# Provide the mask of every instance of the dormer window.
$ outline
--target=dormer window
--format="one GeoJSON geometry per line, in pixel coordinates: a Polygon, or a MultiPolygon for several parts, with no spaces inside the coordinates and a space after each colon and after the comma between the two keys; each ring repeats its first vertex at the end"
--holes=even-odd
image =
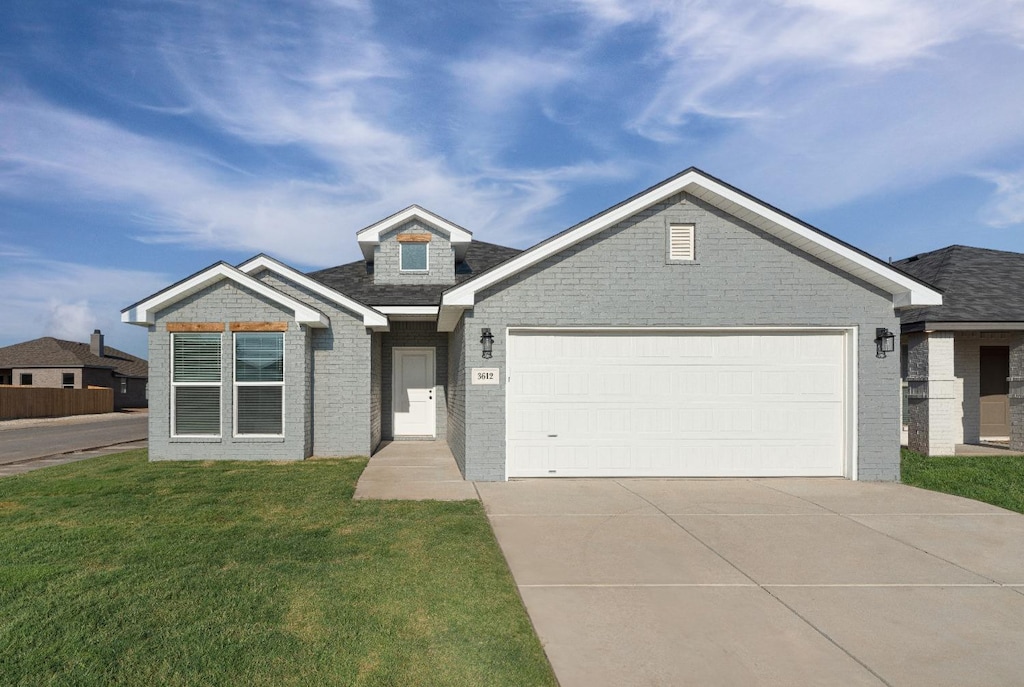
{"type": "Polygon", "coordinates": [[[400,269],[404,272],[420,272],[428,270],[428,243],[400,243],[400,249],[401,253],[400,258],[400,269]]]}

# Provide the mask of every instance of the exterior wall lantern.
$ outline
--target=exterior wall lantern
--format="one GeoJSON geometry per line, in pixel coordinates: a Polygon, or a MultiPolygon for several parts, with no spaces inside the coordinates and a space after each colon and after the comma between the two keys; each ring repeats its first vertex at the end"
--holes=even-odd
{"type": "Polygon", "coordinates": [[[876,335],[875,339],[876,347],[876,358],[885,358],[887,353],[895,351],[895,335],[886,328],[876,328],[876,335]]]}
{"type": "Polygon", "coordinates": [[[482,345],[482,357],[485,359],[492,359],[492,350],[494,337],[491,332],[490,328],[483,328],[480,342],[482,345]]]}

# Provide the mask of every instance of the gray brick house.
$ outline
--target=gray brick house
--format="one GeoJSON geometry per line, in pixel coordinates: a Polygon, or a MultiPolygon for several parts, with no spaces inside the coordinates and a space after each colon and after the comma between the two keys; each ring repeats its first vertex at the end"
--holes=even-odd
{"type": "Polygon", "coordinates": [[[898,260],[896,267],[942,289],[943,305],[903,309],[901,316],[901,353],[905,395],[904,420],[909,448],[927,455],[953,455],[957,444],[1004,443],[1016,451],[1024,451],[1024,254],[956,245],[898,260]]]}
{"type": "Polygon", "coordinates": [[[827,475],[889,481],[899,479],[899,355],[884,355],[904,307],[941,304],[940,294],[920,281],[693,167],[525,251],[473,240],[471,232],[415,205],[356,233],[363,260],[306,274],[262,254],[237,266],[217,263],[123,310],[123,320],[150,329],[150,459],[301,459],[314,455],[369,455],[386,440],[441,440],[447,442],[467,480],[498,480],[523,476],[670,476],[827,475]]]}

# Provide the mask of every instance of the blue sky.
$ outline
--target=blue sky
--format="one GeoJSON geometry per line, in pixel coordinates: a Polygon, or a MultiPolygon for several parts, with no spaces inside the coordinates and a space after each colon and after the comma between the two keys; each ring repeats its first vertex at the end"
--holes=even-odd
{"type": "Polygon", "coordinates": [[[44,335],[83,340],[99,326],[112,346],[145,355],[145,330],[119,323],[119,309],[218,260],[237,262],[263,251],[305,270],[358,260],[355,231],[412,203],[419,203],[490,241],[525,248],[693,164],[881,258],[896,258],[957,243],[1024,252],[1024,3],[1020,0],[798,0],[645,2],[641,0],[504,0],[500,2],[188,2],[7,0],[0,13],[0,346],[44,335]]]}

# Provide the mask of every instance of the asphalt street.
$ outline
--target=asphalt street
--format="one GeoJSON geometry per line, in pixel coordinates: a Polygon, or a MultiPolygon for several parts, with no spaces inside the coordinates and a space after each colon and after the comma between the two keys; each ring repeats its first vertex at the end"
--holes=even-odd
{"type": "Polygon", "coordinates": [[[147,437],[148,414],[142,413],[118,413],[116,417],[105,417],[89,422],[63,423],[55,422],[19,428],[0,429],[0,466],[44,457],[141,440],[147,437]]]}

